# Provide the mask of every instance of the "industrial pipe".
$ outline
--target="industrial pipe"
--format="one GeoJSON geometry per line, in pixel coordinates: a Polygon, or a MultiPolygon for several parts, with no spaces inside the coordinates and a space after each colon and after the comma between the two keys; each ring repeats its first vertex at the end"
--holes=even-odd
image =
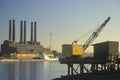
{"type": "Polygon", "coordinates": [[[13,41],[15,41],[15,20],[13,20],[13,41]]]}
{"type": "Polygon", "coordinates": [[[36,35],[37,31],[36,33],[36,27],[37,23],[35,21],[34,24],[34,40],[36,43],[36,39],[37,33],[36,35]]]}
{"type": "Polygon", "coordinates": [[[21,21],[20,24],[21,28],[20,29],[20,43],[24,42],[23,41],[23,21],[21,21]]]}
{"type": "Polygon", "coordinates": [[[11,20],[9,20],[9,40],[11,40],[11,20]]]}
{"type": "Polygon", "coordinates": [[[26,44],[26,21],[24,21],[24,44],[26,44]]]}
{"type": "Polygon", "coordinates": [[[33,22],[31,22],[31,42],[33,42],[33,22]]]}

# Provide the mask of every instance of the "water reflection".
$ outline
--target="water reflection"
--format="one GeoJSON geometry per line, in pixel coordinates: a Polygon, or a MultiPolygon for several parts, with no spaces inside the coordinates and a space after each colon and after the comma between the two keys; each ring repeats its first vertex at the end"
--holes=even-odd
{"type": "Polygon", "coordinates": [[[9,72],[8,77],[10,80],[16,80],[14,78],[15,72],[14,68],[14,64],[9,64],[8,71],[9,71],[8,74],[9,72]],[[11,75],[11,73],[12,73],[12,74],[11,75]]]}
{"type": "Polygon", "coordinates": [[[18,79],[23,80],[37,80],[36,77],[36,71],[37,73],[36,68],[36,63],[34,63],[26,62],[28,63],[24,62],[20,62],[19,66],[20,68],[19,67],[20,72],[19,70],[20,78],[18,79]]]}
{"type": "Polygon", "coordinates": [[[62,65],[58,63],[60,62],[13,62],[11,63],[0,63],[0,76],[1,80],[50,80],[54,78],[60,77],[62,75],[66,75],[67,73],[66,69],[67,70],[66,66],[67,67],[66,65],[62,65]]]}

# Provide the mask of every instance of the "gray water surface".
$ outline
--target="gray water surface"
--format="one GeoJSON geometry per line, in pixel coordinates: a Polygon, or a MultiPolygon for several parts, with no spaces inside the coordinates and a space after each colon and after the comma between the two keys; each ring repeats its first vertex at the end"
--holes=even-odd
{"type": "Polygon", "coordinates": [[[46,61],[44,62],[0,62],[0,80],[49,80],[60,77],[62,75],[66,75],[67,73],[67,66],[65,64],[61,64],[57,61],[51,61],[53,62],[46,61]]]}

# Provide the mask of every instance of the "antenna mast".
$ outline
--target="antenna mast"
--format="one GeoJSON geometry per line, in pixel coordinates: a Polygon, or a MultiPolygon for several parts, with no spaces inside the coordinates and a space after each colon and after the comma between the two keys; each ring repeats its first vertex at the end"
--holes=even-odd
{"type": "Polygon", "coordinates": [[[49,47],[51,53],[52,50],[52,32],[50,32],[50,38],[49,47]]]}

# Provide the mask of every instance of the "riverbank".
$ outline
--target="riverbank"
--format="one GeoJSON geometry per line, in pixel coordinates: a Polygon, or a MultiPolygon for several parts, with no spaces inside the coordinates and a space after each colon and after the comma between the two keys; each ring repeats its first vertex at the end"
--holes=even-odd
{"type": "Polygon", "coordinates": [[[0,62],[39,62],[46,61],[50,61],[48,60],[35,59],[0,59],[0,62]]]}

